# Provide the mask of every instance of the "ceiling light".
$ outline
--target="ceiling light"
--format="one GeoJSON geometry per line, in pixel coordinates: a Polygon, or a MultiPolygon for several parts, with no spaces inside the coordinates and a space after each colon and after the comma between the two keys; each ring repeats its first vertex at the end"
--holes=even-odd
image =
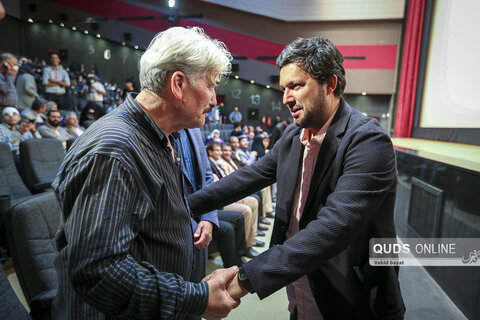
{"type": "Polygon", "coordinates": [[[253,84],[255,83],[254,80],[250,80],[250,83],[253,84]]]}
{"type": "Polygon", "coordinates": [[[172,8],[175,6],[175,0],[168,0],[168,5],[171,9],[172,8]]]}
{"type": "Polygon", "coordinates": [[[64,23],[60,23],[60,27],[64,27],[65,26],[64,23]]]}
{"type": "Polygon", "coordinates": [[[27,21],[31,23],[33,23],[33,21],[30,17],[27,21]]]}
{"type": "Polygon", "coordinates": [[[235,75],[235,79],[239,79],[239,76],[237,75],[235,75]]]}
{"type": "Polygon", "coordinates": [[[269,87],[270,89],[270,85],[266,85],[267,90],[269,87]]]}
{"type": "Polygon", "coordinates": [[[73,26],[72,29],[74,31],[76,31],[77,30],[75,26],[73,26]]]}
{"type": "Polygon", "coordinates": [[[48,21],[51,25],[53,22],[50,18],[48,21]]]}
{"type": "Polygon", "coordinates": [[[96,37],[99,38],[102,36],[99,34],[97,34],[96,37]]]}
{"type": "Polygon", "coordinates": [[[135,45],[134,48],[137,49],[139,48],[138,45],[135,45]]]}
{"type": "Polygon", "coordinates": [[[124,46],[125,44],[125,42],[120,43],[124,46]]]}
{"type": "Polygon", "coordinates": [[[361,94],[364,96],[367,95],[367,94],[364,90],[361,94]]]}
{"type": "Polygon", "coordinates": [[[88,35],[86,34],[88,34],[88,30],[84,30],[84,34],[88,35]]]}

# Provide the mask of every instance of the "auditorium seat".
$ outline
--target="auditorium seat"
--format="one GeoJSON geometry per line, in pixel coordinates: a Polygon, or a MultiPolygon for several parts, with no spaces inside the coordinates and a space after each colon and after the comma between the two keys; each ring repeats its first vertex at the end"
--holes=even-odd
{"type": "Polygon", "coordinates": [[[51,302],[57,293],[58,283],[53,261],[57,253],[54,239],[60,220],[60,208],[57,200],[53,192],[47,192],[32,197],[11,207],[6,214],[6,219],[5,223],[8,243],[17,276],[25,298],[31,309],[32,318],[45,318],[50,312],[51,302]]]}
{"type": "Polygon", "coordinates": [[[32,139],[24,141],[20,143],[20,152],[21,162],[24,169],[24,173],[25,181],[28,187],[33,193],[37,193],[43,191],[51,186],[51,184],[55,178],[58,170],[62,163],[65,155],[65,151],[60,140],[43,138],[44,139],[32,139]]]}
{"type": "Polygon", "coordinates": [[[0,195],[9,195],[12,201],[25,197],[29,196],[32,194],[25,185],[20,176],[15,165],[12,153],[8,144],[4,142],[0,142],[0,195]]]}

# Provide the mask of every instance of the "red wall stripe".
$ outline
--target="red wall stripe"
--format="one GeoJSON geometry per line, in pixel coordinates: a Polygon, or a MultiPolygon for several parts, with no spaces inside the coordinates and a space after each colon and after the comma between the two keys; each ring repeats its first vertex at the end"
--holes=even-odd
{"type": "MultiPolygon", "coordinates": [[[[157,11],[116,0],[109,0],[105,1],[91,0],[74,1],[64,0],[49,0],[49,1],[79,10],[113,19],[123,16],[155,16],[155,20],[135,21],[124,21],[124,23],[155,32],[162,31],[172,26],[167,20],[161,20],[161,17],[166,15],[157,11]]],[[[239,33],[197,22],[197,21],[185,19],[179,19],[179,26],[197,26],[203,28],[207,34],[213,38],[217,38],[224,42],[229,50],[235,55],[244,56],[254,59],[258,56],[278,56],[283,49],[284,45],[239,33]]],[[[342,45],[337,47],[344,56],[366,57],[361,60],[345,60],[344,65],[346,69],[385,69],[390,70],[395,69],[396,63],[397,45],[342,45]]],[[[275,64],[274,60],[263,62],[266,63],[275,64]]]]}

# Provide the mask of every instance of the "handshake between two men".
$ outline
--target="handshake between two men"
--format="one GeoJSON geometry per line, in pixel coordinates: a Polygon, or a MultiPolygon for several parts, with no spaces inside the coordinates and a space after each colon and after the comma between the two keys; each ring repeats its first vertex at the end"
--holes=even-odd
{"type": "Polygon", "coordinates": [[[226,269],[217,269],[202,280],[207,282],[209,286],[209,294],[207,307],[203,315],[204,318],[210,320],[221,319],[227,316],[231,310],[239,306],[241,297],[245,296],[249,292],[239,283],[237,275],[238,271],[237,265],[226,269]]]}

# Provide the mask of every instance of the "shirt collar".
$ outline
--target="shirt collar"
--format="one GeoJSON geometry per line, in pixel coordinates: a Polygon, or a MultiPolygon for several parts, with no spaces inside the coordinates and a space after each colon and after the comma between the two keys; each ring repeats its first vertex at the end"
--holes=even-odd
{"type": "Polygon", "coordinates": [[[308,128],[304,128],[300,133],[300,142],[305,146],[310,142],[315,142],[319,144],[322,143],[323,140],[325,136],[338,109],[338,107],[337,107],[331,116],[325,123],[315,136],[313,136],[309,141],[309,137],[311,137],[312,133],[310,129],[308,128]]]}
{"type": "Polygon", "coordinates": [[[166,136],[144,109],[143,109],[134,98],[139,94],[131,92],[127,96],[124,103],[126,110],[134,116],[139,118],[140,123],[145,122],[152,128],[159,137],[161,142],[161,145],[165,147],[169,144],[166,136]]]}

